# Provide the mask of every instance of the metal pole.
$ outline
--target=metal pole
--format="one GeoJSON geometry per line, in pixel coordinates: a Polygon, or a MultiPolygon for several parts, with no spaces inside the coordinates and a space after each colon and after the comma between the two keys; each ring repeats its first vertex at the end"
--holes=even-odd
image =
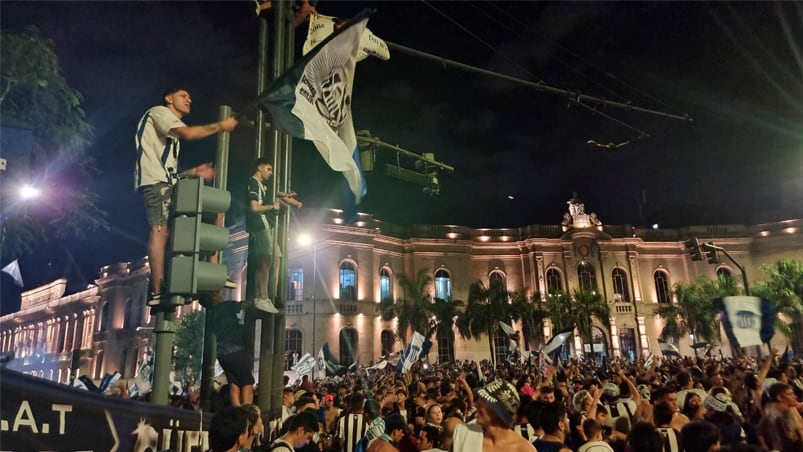
{"type": "MultiPolygon", "coordinates": [[[[202,359],[200,396],[202,408],[207,411],[211,410],[211,405],[215,374],[215,362],[217,354],[216,334],[214,330],[214,311],[212,305],[206,304],[205,311],[204,343],[202,359]]],[[[217,171],[214,183],[215,188],[227,190],[227,182],[229,154],[230,133],[224,132],[217,135],[215,166],[217,171]]],[[[218,120],[224,120],[232,115],[232,110],[230,106],[220,105],[218,111],[218,120]]],[[[224,226],[225,222],[225,213],[219,213],[215,225],[224,226]]],[[[219,263],[222,259],[222,253],[217,253],[210,261],[219,263]]]]}
{"type": "Polygon", "coordinates": [[[167,406],[168,402],[169,383],[172,357],[172,349],[175,338],[175,306],[184,304],[184,297],[176,296],[172,296],[170,302],[172,304],[165,306],[163,305],[152,308],[155,312],[155,349],[153,387],[151,395],[151,402],[158,405],[167,406]]]}

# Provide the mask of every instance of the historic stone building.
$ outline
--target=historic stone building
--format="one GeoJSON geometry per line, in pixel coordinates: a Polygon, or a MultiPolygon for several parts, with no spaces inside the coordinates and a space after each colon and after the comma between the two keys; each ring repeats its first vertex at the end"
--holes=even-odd
{"type": "MultiPolygon", "coordinates": [[[[581,200],[571,199],[561,224],[504,229],[478,229],[449,225],[415,225],[403,228],[363,214],[355,225],[344,226],[341,211],[325,209],[299,209],[287,237],[288,286],[286,308],[286,349],[314,355],[325,342],[342,363],[374,361],[384,352],[402,349],[393,320],[383,320],[380,301],[398,301],[404,296],[396,281],[400,273],[412,278],[422,269],[433,279],[427,291],[435,298],[466,301],[470,284],[479,280],[487,286],[493,278],[505,283],[509,291],[523,290],[537,302],[543,302],[550,291],[597,290],[611,306],[610,325],[594,322],[594,352],[633,359],[659,349],[656,339],[663,325],[653,310],[662,303],[673,303],[672,285],[724,273],[741,280],[740,270],[726,259],[715,265],[693,260],[684,250],[684,241],[692,237],[724,247],[746,269],[749,285],[765,278],[759,267],[784,258],[803,259],[803,220],[797,219],[768,224],[691,226],[677,229],[647,229],[624,225],[605,225],[595,213],[587,213],[581,200]],[[313,240],[304,246],[298,240],[303,233],[313,240]]],[[[152,320],[145,304],[148,272],[147,260],[103,267],[96,286],[75,294],[64,295],[65,281],[58,281],[24,293],[21,311],[0,318],[3,351],[16,350],[18,368],[52,380],[68,381],[72,350],[83,350],[82,372],[96,378],[119,369],[126,378],[133,375],[152,341],[152,320]]],[[[467,341],[455,332],[452,337],[438,337],[428,358],[432,362],[454,359],[488,359],[488,338],[467,341]]],[[[239,290],[225,294],[229,299],[244,299],[247,249],[247,236],[241,225],[232,226],[231,243],[224,257],[232,278],[242,283],[239,290]]],[[[589,352],[592,348],[576,335],[573,350],[589,352]]],[[[692,354],[689,339],[682,339],[679,346],[682,353],[692,354]]],[[[548,321],[543,326],[546,338],[553,333],[548,321]]],[[[786,338],[779,334],[773,340],[785,345],[786,338]]],[[[196,302],[180,309],[201,309],[196,302]]],[[[500,341],[499,354],[503,353],[505,343],[500,341]]]]}

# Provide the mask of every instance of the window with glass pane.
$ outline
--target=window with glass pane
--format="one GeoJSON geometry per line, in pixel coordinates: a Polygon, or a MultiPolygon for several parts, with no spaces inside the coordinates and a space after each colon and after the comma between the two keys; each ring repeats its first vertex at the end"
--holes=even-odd
{"type": "Polygon", "coordinates": [[[353,264],[346,261],[341,264],[339,277],[340,285],[340,300],[345,301],[356,301],[356,270],[353,264]]]}
{"type": "Polygon", "coordinates": [[[597,288],[595,273],[593,266],[589,263],[584,261],[579,264],[577,269],[579,285],[582,290],[591,291],[596,290],[597,288]]]}
{"type": "Polygon", "coordinates": [[[438,349],[438,364],[454,362],[454,334],[452,331],[446,332],[439,332],[437,333],[438,349]]]}
{"type": "Polygon", "coordinates": [[[494,353],[496,362],[504,362],[506,358],[509,351],[509,340],[502,330],[498,328],[494,336],[494,353]]]}
{"type": "Polygon", "coordinates": [[[448,272],[444,270],[438,270],[435,274],[435,297],[440,299],[447,300],[447,301],[451,299],[451,287],[450,276],[448,272]]]}
{"type": "Polygon", "coordinates": [[[489,276],[489,288],[490,288],[504,292],[508,291],[507,290],[505,274],[500,271],[493,271],[489,276]]]}
{"type": "Polygon", "coordinates": [[[391,330],[382,330],[381,335],[382,355],[386,355],[394,352],[395,342],[395,333],[391,330]]]}
{"type": "Polygon", "coordinates": [[[656,295],[658,303],[671,303],[671,293],[669,289],[668,275],[662,271],[656,271],[654,274],[654,282],[656,291],[656,295]]]}
{"type": "Polygon", "coordinates": [[[617,301],[629,302],[630,300],[629,296],[628,283],[627,275],[625,271],[619,268],[615,268],[612,272],[612,278],[614,294],[618,294],[617,301]]]}
{"type": "Polygon", "coordinates": [[[303,276],[304,276],[302,268],[292,268],[288,270],[288,276],[289,280],[288,289],[288,301],[303,301],[303,276]]]}
{"type": "Polygon", "coordinates": [[[285,329],[285,352],[298,352],[301,356],[303,334],[301,330],[295,329],[285,329]]]}
{"type": "Polygon", "coordinates": [[[106,302],[102,309],[101,316],[101,320],[100,331],[107,331],[110,329],[111,315],[110,309],[111,302],[106,302]]]}
{"type": "Polygon", "coordinates": [[[340,352],[340,364],[347,367],[354,363],[356,355],[358,342],[358,334],[355,328],[343,328],[340,332],[339,338],[340,352]]]}
{"type": "Polygon", "coordinates": [[[391,276],[389,270],[386,268],[382,268],[380,271],[380,301],[392,301],[392,295],[391,276]]]}
{"type": "Polygon", "coordinates": [[[562,280],[560,272],[554,268],[548,269],[546,274],[547,278],[547,287],[548,293],[555,293],[563,291],[562,284],[562,280]]]}

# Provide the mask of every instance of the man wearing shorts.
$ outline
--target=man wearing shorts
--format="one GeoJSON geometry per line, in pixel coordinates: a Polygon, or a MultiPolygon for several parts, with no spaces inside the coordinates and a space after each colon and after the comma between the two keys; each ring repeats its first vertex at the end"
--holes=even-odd
{"type": "Polygon", "coordinates": [[[251,366],[252,361],[246,352],[244,330],[244,314],[238,301],[223,301],[213,305],[213,319],[217,342],[217,359],[224,371],[229,385],[229,392],[231,403],[234,406],[253,403],[254,389],[255,380],[252,373],[251,366]]]}
{"type": "Polygon", "coordinates": [[[180,146],[180,139],[197,140],[222,132],[231,132],[239,123],[234,117],[201,126],[187,126],[181,119],[189,114],[192,101],[186,88],[167,88],[163,93],[164,105],[151,107],[140,120],[135,137],[137,152],[135,175],[135,188],[143,193],[149,223],[151,227],[147,250],[150,268],[150,292],[149,305],[158,304],[164,295],[164,265],[167,241],[169,234],[167,225],[171,204],[172,188],[180,176],[201,177],[210,181],[215,175],[215,170],[208,162],[179,174],[177,169],[180,146]]]}
{"type": "Polygon", "coordinates": [[[254,273],[256,281],[256,293],[254,301],[254,305],[257,309],[274,314],[279,312],[271,301],[268,292],[268,284],[270,272],[275,260],[281,259],[281,252],[275,243],[272,223],[280,207],[279,201],[270,197],[265,183],[272,177],[273,171],[272,164],[265,158],[258,158],[254,164],[254,172],[248,182],[247,191],[246,224],[246,230],[249,234],[248,251],[248,257],[249,265],[254,265],[254,273]]]}

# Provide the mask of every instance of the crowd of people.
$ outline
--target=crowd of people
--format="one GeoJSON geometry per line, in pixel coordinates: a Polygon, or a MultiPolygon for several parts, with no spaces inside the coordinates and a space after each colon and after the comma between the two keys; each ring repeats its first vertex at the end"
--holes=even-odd
{"type": "Polygon", "coordinates": [[[213,444],[212,450],[271,450],[281,441],[283,447],[306,451],[370,452],[383,451],[456,451],[620,452],[803,451],[803,421],[798,400],[803,394],[803,362],[780,359],[775,352],[765,359],[709,357],[637,360],[634,364],[621,359],[602,363],[572,359],[556,367],[525,363],[456,362],[437,366],[417,363],[409,373],[399,374],[389,366],[382,370],[364,369],[339,377],[300,381],[284,389],[282,418],[263,424],[261,418],[247,422],[238,449],[219,448],[213,444]]]}

